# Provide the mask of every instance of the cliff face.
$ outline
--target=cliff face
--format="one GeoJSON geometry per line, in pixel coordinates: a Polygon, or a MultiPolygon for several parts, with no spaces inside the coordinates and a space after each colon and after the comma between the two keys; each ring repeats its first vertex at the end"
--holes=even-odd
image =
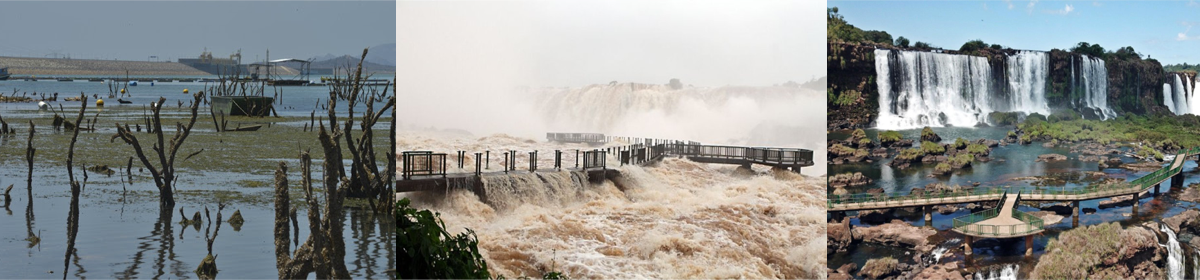
{"type": "Polygon", "coordinates": [[[1161,105],[1162,95],[1162,86],[1167,76],[1161,64],[1154,60],[1129,59],[1125,60],[1114,58],[1107,58],[1105,62],[1108,73],[1108,101],[1119,113],[1126,114],[1150,115],[1163,113],[1170,114],[1170,112],[1166,107],[1161,105]]]}
{"type": "Polygon", "coordinates": [[[829,129],[844,129],[867,128],[877,116],[879,104],[877,86],[874,81],[875,73],[874,50],[879,46],[868,44],[838,43],[829,43],[827,54],[828,89],[827,102],[827,125],[829,129]]]}

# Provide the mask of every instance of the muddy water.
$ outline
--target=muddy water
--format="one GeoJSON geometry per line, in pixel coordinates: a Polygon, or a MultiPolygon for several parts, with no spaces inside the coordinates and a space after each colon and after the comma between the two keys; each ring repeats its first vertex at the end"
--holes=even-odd
{"type": "MultiPolygon", "coordinates": [[[[513,277],[524,275],[535,277],[548,270],[561,271],[574,278],[816,278],[824,269],[825,234],[823,178],[804,177],[791,173],[772,173],[758,166],[753,172],[737,171],[731,166],[697,164],[683,159],[670,158],[653,167],[615,166],[628,180],[622,184],[623,190],[611,181],[598,185],[573,186],[579,194],[555,196],[556,200],[511,198],[492,206],[467,191],[432,194],[404,194],[414,199],[414,206],[440,212],[450,231],[455,234],[469,228],[478,234],[479,246],[493,273],[513,277]]],[[[506,136],[473,137],[401,133],[400,150],[451,151],[473,147],[498,147],[509,143],[517,149],[566,149],[574,146],[506,136]]]]}

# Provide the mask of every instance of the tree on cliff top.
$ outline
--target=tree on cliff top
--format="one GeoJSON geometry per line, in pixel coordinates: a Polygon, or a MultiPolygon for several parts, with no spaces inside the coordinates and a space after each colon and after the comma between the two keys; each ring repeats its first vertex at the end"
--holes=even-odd
{"type": "Polygon", "coordinates": [[[827,40],[831,42],[835,41],[850,42],[873,42],[886,45],[892,45],[892,36],[884,31],[865,31],[852,25],[847,23],[844,19],[838,12],[838,7],[827,8],[827,40]]]}
{"type": "Polygon", "coordinates": [[[974,53],[981,49],[985,49],[989,46],[983,41],[979,39],[975,40],[969,41],[965,43],[961,46],[959,51],[965,53],[974,53]]]}
{"type": "Polygon", "coordinates": [[[895,41],[894,45],[899,46],[904,48],[908,48],[910,44],[910,41],[906,38],[902,36],[899,36],[895,41]]]}
{"type": "MultiPolygon", "coordinates": [[[[1070,52],[1084,54],[1096,57],[1103,58],[1105,57],[1105,49],[1098,44],[1093,45],[1086,42],[1080,42],[1074,47],[1070,49],[1070,52]]],[[[1132,48],[1129,49],[1132,50],[1132,48]]]]}

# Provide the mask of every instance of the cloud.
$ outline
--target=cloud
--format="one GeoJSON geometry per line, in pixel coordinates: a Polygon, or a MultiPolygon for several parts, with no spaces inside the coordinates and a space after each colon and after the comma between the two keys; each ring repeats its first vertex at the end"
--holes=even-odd
{"type": "Polygon", "coordinates": [[[1073,11],[1074,11],[1074,9],[1072,5],[1068,4],[1066,4],[1064,8],[1060,10],[1047,10],[1046,12],[1050,14],[1067,15],[1073,11]]]}
{"type": "Polygon", "coordinates": [[[1098,1],[1094,1],[1093,0],[1092,5],[1096,7],[1100,7],[1104,4],[1098,1]]]}
{"type": "Polygon", "coordinates": [[[1013,6],[1012,0],[1005,0],[1003,1],[1007,4],[1007,8],[1010,10],[1014,9],[1014,4],[1013,6]]]}
{"type": "Polygon", "coordinates": [[[1027,6],[1027,13],[1032,14],[1033,11],[1035,6],[1038,1],[1039,0],[1031,0],[1027,6]]]}
{"type": "Polygon", "coordinates": [[[1200,7],[1200,3],[1199,3],[1194,0],[1189,0],[1189,3],[1188,1],[1187,6],[1192,7],[1200,7]]]}
{"type": "Polygon", "coordinates": [[[983,8],[984,10],[988,10],[989,9],[986,2],[982,2],[983,8]]]}
{"type": "Polygon", "coordinates": [[[1190,30],[1192,27],[1192,25],[1187,23],[1188,22],[1183,22],[1183,24],[1187,25],[1187,29],[1183,32],[1177,34],[1176,39],[1178,41],[1184,41],[1191,40],[1200,39],[1200,36],[1188,36],[1187,34],[1190,30]]]}

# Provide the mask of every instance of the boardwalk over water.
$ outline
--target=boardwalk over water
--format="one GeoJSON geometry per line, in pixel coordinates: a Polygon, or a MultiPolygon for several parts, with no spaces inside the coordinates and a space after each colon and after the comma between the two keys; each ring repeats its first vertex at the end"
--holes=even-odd
{"type": "Polygon", "coordinates": [[[1134,180],[1117,184],[1095,185],[1069,190],[1065,189],[995,187],[991,188],[975,188],[968,191],[950,192],[916,192],[905,195],[899,194],[870,194],[830,195],[827,203],[828,211],[833,212],[914,207],[922,207],[927,225],[931,223],[931,206],[938,205],[994,201],[998,202],[1000,206],[954,219],[953,230],[966,236],[966,252],[970,254],[971,237],[999,238],[1026,237],[1027,256],[1032,253],[1032,235],[1038,234],[1044,231],[1044,222],[1039,218],[1014,209],[1019,201],[1060,201],[1071,202],[1073,214],[1073,226],[1078,226],[1079,208],[1079,201],[1128,195],[1133,195],[1133,212],[1137,212],[1137,199],[1152,189],[1157,195],[1160,184],[1171,178],[1174,185],[1182,186],[1183,177],[1182,170],[1186,158],[1200,154],[1200,146],[1180,151],[1170,163],[1155,171],[1134,180]]]}
{"type": "Polygon", "coordinates": [[[429,151],[405,151],[400,154],[401,176],[397,183],[397,192],[432,191],[444,191],[455,188],[465,188],[473,190],[482,197],[486,197],[482,190],[482,177],[530,173],[548,170],[557,171],[581,171],[587,173],[589,180],[600,181],[619,172],[609,167],[620,165],[646,165],[655,163],[666,157],[676,156],[702,163],[731,164],[748,167],[754,164],[770,166],[775,169],[788,170],[799,173],[802,167],[813,166],[813,152],[807,149],[705,145],[698,142],[661,139],[605,136],[593,133],[547,133],[547,140],[551,142],[601,144],[616,141],[634,144],[585,150],[581,149],[563,151],[555,150],[549,155],[553,160],[553,164],[547,168],[538,166],[539,151],[520,152],[513,150],[476,152],[456,151],[452,163],[448,154],[429,151]],[[518,156],[527,161],[528,166],[517,167],[518,156]],[[492,160],[493,155],[501,169],[495,169],[492,160]],[[618,161],[610,164],[607,160],[610,155],[618,161]],[[456,172],[449,171],[454,165],[458,167],[456,172]],[[474,158],[474,163],[467,162],[467,158],[474,158]]]}

